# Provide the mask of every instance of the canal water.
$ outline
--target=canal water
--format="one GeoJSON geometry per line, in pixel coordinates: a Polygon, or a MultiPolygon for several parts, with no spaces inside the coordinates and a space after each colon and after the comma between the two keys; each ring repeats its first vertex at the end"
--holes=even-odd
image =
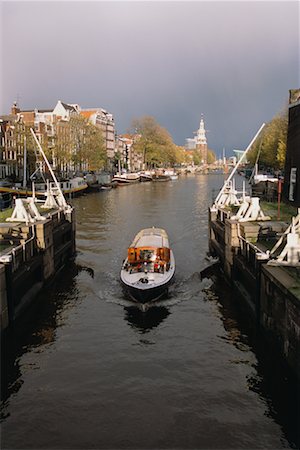
{"type": "Polygon", "coordinates": [[[298,397],[295,384],[283,365],[250,325],[247,312],[240,308],[240,298],[232,293],[219,276],[201,279],[200,272],[211,263],[207,258],[208,243],[207,212],[213,193],[224,183],[221,175],[189,175],[167,183],[142,183],[82,196],[73,200],[77,218],[77,258],[38,299],[36,306],[24,320],[22,334],[16,330],[3,344],[2,383],[3,392],[1,448],[13,449],[270,449],[297,448],[298,397]],[[120,268],[131,240],[140,229],[151,226],[163,227],[167,230],[176,259],[177,271],[169,296],[144,312],[124,297],[119,280],[120,268]]]}

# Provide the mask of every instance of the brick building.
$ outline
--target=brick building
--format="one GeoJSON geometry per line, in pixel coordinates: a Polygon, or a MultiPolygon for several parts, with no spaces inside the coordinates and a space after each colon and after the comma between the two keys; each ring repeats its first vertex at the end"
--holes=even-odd
{"type": "Polygon", "coordinates": [[[9,178],[15,179],[23,175],[24,160],[24,151],[25,129],[25,124],[23,118],[20,114],[16,103],[14,103],[10,114],[0,116],[0,179],[9,178]]]}

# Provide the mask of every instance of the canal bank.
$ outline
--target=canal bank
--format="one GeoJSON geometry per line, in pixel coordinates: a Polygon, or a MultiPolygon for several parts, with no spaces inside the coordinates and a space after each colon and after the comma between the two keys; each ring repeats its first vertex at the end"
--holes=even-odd
{"type": "Polygon", "coordinates": [[[224,179],[222,175],[189,175],[171,183],[142,183],[73,199],[72,204],[76,210],[76,240],[77,252],[74,266],[69,263],[59,277],[38,296],[39,308],[20,339],[13,339],[5,353],[5,385],[2,413],[2,448],[24,448],[24,441],[27,449],[98,448],[156,449],[161,448],[192,449],[216,448],[239,449],[260,448],[273,449],[296,448],[298,416],[297,412],[296,387],[261,340],[254,341],[232,297],[232,292],[225,283],[200,280],[199,274],[206,265],[208,241],[207,208],[213,190],[219,189],[224,179]],[[147,226],[160,226],[168,231],[177,266],[174,283],[170,288],[170,296],[143,313],[124,297],[119,280],[120,269],[132,234],[147,226]]]}
{"type": "Polygon", "coordinates": [[[46,207],[44,202],[36,202],[36,199],[30,198],[26,200],[17,199],[16,206],[10,218],[0,224],[0,264],[1,332],[5,331],[16,320],[20,318],[25,310],[33,303],[37,296],[55,277],[75,253],[75,216],[74,209],[67,205],[46,207]]]}
{"type": "Polygon", "coordinates": [[[234,300],[239,305],[247,307],[251,314],[255,323],[262,329],[270,342],[276,344],[290,367],[300,380],[300,302],[299,227],[300,216],[292,217],[292,225],[287,221],[275,220],[265,214],[260,205],[259,198],[253,197],[245,197],[244,191],[239,197],[237,192],[231,185],[225,189],[222,202],[216,201],[213,206],[209,208],[209,252],[213,255],[218,257],[226,279],[233,288],[235,293],[234,300]]]}

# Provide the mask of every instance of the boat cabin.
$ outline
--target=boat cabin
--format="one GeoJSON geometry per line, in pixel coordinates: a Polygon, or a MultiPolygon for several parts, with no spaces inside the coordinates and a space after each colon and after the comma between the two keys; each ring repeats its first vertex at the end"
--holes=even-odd
{"type": "Polygon", "coordinates": [[[151,272],[164,272],[169,270],[170,266],[170,249],[167,247],[153,247],[149,246],[145,247],[129,247],[128,250],[127,264],[124,268],[132,273],[135,272],[140,272],[144,271],[151,272]]]}

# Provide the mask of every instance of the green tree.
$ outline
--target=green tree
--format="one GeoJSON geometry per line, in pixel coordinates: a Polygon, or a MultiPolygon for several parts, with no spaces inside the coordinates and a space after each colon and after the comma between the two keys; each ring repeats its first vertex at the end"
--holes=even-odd
{"type": "Polygon", "coordinates": [[[208,149],[207,152],[207,163],[210,164],[214,163],[216,160],[216,156],[214,151],[210,149],[208,149]]]}
{"type": "Polygon", "coordinates": [[[254,164],[258,156],[258,161],[259,167],[264,168],[282,169],[284,165],[286,149],[286,145],[288,121],[287,108],[283,112],[277,115],[268,123],[266,125],[263,131],[252,147],[247,157],[250,162],[254,164]]]}
{"type": "Polygon", "coordinates": [[[182,164],[186,162],[186,152],[184,148],[184,147],[179,146],[175,146],[175,154],[176,164],[182,164]]]}
{"type": "Polygon", "coordinates": [[[103,168],[107,160],[105,145],[103,135],[101,129],[89,122],[89,120],[79,115],[71,117],[69,124],[70,126],[71,146],[72,148],[71,152],[72,158],[75,168],[81,171],[84,169],[88,170],[97,171],[103,168]]]}
{"type": "Polygon", "coordinates": [[[71,130],[70,123],[65,121],[59,121],[56,125],[56,131],[54,148],[52,149],[53,159],[54,166],[59,173],[59,175],[64,174],[66,175],[70,169],[72,164],[72,156],[73,148],[71,134],[71,130]]]}
{"type": "Polygon", "coordinates": [[[23,177],[25,150],[26,148],[26,178],[28,182],[29,177],[34,173],[37,167],[36,148],[36,144],[33,138],[32,134],[30,130],[31,127],[26,125],[22,122],[17,121],[15,124],[14,130],[15,136],[16,149],[18,156],[18,162],[19,168],[22,168],[21,175],[21,179],[23,177]]]}
{"type": "Polygon", "coordinates": [[[173,166],[177,162],[179,154],[178,149],[167,130],[159,125],[153,117],[149,116],[146,116],[140,119],[135,119],[132,123],[132,130],[140,137],[135,141],[133,146],[134,150],[143,155],[143,161],[146,167],[153,167],[169,165],[173,166]]]}
{"type": "Polygon", "coordinates": [[[82,171],[84,163],[87,159],[87,150],[86,129],[88,125],[88,119],[87,119],[80,115],[76,115],[71,117],[69,122],[70,126],[71,140],[71,144],[73,148],[72,151],[72,160],[74,164],[75,168],[76,168],[80,171],[82,171]]]}
{"type": "Polygon", "coordinates": [[[276,158],[278,165],[279,169],[283,169],[285,164],[286,150],[286,137],[283,141],[283,139],[279,139],[276,158]]]}
{"type": "Polygon", "coordinates": [[[89,170],[94,171],[98,171],[104,168],[107,162],[107,157],[105,145],[103,135],[101,130],[96,126],[92,124],[87,124],[85,131],[85,140],[84,144],[85,146],[85,153],[86,161],[89,170]]]}
{"type": "MultiPolygon", "coordinates": [[[[24,143],[24,137],[26,140],[26,157],[27,175],[27,179],[29,178],[32,173],[36,170],[38,162],[36,156],[36,148],[37,146],[35,141],[30,130],[31,127],[26,125],[24,128],[24,132],[23,141],[24,143]]],[[[44,164],[44,162],[42,159],[42,163],[44,164]]]]}
{"type": "Polygon", "coordinates": [[[201,160],[200,155],[198,151],[194,150],[193,155],[193,162],[195,165],[199,165],[201,164],[201,160]]]}

